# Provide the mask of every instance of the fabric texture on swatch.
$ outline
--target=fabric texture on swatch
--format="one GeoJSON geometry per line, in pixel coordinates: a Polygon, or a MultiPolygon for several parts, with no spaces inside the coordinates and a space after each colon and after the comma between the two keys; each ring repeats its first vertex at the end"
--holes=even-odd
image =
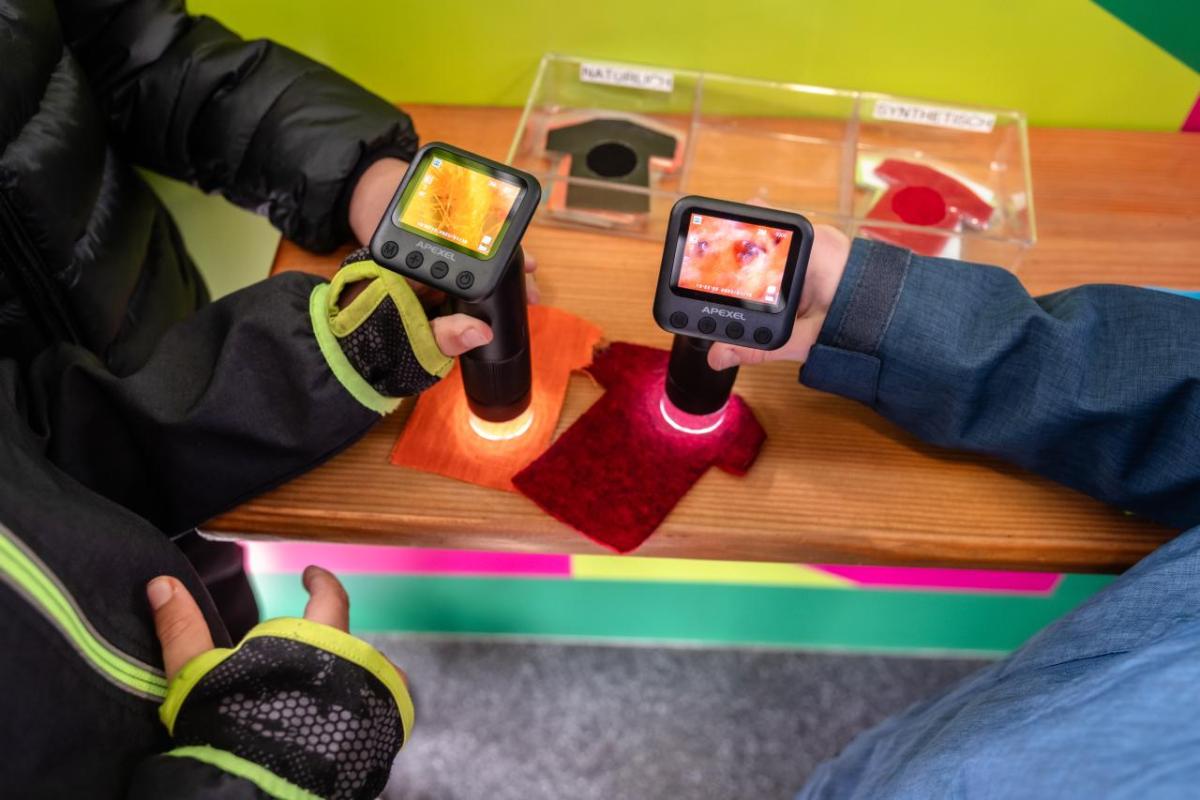
{"type": "Polygon", "coordinates": [[[732,396],[717,427],[706,433],[688,433],[673,428],[663,416],[664,384],[669,354],[664,350],[618,342],[597,353],[589,372],[607,391],[575,424],[566,430],[548,451],[513,478],[514,485],[546,512],[620,554],[631,551],[645,541],[711,465],[739,477],[749,471],[767,436],[747,404],[737,395],[732,396]]]}
{"type": "Polygon", "coordinates": [[[512,477],[545,451],[553,435],[564,402],[571,373],[587,367],[602,336],[601,329],[588,321],[560,309],[535,304],[529,307],[530,340],[533,377],[530,427],[524,434],[507,441],[488,441],[472,431],[460,370],[457,366],[443,380],[421,395],[394,446],[390,458],[391,464],[417,469],[500,490],[513,491],[512,477]]]}

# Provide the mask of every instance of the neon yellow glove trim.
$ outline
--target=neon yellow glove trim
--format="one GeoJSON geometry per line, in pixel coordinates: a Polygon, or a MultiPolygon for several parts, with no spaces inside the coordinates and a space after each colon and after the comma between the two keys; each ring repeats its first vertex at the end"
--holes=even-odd
{"type": "Polygon", "coordinates": [[[186,757],[209,764],[252,783],[269,796],[278,800],[321,800],[320,797],[292,783],[257,764],[227,751],[207,746],[187,746],[168,751],[165,755],[175,757],[186,757]]]}
{"type": "Polygon", "coordinates": [[[411,349],[425,371],[440,378],[449,373],[454,363],[453,359],[443,354],[438,347],[425,310],[413,290],[401,276],[368,260],[348,264],[334,276],[327,297],[327,310],[330,320],[330,328],[337,338],[345,337],[361,326],[386,297],[390,297],[400,314],[411,349]],[[339,309],[337,302],[345,285],[362,280],[371,280],[370,285],[345,309],[339,309]]]}
{"type": "Polygon", "coordinates": [[[415,719],[415,713],[411,697],[404,682],[396,668],[377,650],[366,642],[336,628],[301,618],[277,618],[261,623],[252,629],[235,648],[221,648],[208,651],[188,661],[170,682],[165,699],[159,710],[160,718],[172,736],[177,717],[186,698],[204,676],[253,638],[270,637],[290,639],[329,652],[353,663],[374,675],[386,687],[396,703],[401,719],[406,743],[411,735],[415,719]]]}
{"type": "Polygon", "coordinates": [[[336,379],[364,407],[383,415],[390,413],[400,405],[402,398],[386,397],[369,384],[356,370],[345,355],[330,327],[330,319],[326,311],[326,297],[330,290],[329,284],[318,284],[310,296],[310,316],[314,332],[320,349],[336,379]]]}

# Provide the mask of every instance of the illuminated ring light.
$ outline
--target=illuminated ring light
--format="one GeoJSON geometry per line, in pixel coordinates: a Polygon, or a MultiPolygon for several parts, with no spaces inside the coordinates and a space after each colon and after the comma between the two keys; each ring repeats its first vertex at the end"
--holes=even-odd
{"type": "Polygon", "coordinates": [[[500,422],[494,422],[483,420],[473,414],[468,414],[470,427],[481,438],[491,441],[506,441],[520,437],[530,429],[533,421],[533,411],[531,406],[517,417],[511,420],[500,422]]]}
{"type": "Polygon", "coordinates": [[[673,412],[680,416],[680,422],[672,417],[672,412],[668,410],[667,398],[663,396],[660,400],[659,409],[663,419],[675,430],[689,435],[700,435],[710,433],[720,427],[724,420],[726,405],[713,414],[698,416],[676,410],[673,412]]]}

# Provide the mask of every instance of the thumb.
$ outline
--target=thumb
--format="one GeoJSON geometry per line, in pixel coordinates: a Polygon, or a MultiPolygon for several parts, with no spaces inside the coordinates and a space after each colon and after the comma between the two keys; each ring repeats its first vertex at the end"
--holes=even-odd
{"type": "Polygon", "coordinates": [[[438,346],[442,353],[451,358],[490,342],[494,336],[488,325],[479,320],[464,314],[453,314],[433,319],[430,323],[438,346]]]}
{"type": "Polygon", "coordinates": [[[310,565],[303,571],[302,580],[304,586],[311,596],[306,606],[304,615],[305,619],[325,624],[348,632],[349,598],[340,581],[330,572],[318,566],[310,565]]]}
{"type": "Polygon", "coordinates": [[[162,647],[164,668],[169,681],[181,668],[194,657],[213,648],[214,644],[206,620],[190,593],[177,578],[161,576],[149,582],[146,588],[148,601],[152,609],[156,633],[162,647]]]}
{"type": "Polygon", "coordinates": [[[707,358],[708,363],[711,368],[718,371],[740,366],[757,364],[779,357],[773,355],[773,351],[765,351],[757,349],[731,345],[726,343],[717,342],[710,348],[707,358]]]}

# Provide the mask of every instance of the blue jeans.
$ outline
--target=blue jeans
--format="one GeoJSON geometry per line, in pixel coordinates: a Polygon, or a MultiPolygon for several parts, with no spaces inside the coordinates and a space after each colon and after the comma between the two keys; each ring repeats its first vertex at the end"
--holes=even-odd
{"type": "Polygon", "coordinates": [[[916,706],[858,737],[838,757],[818,768],[799,798],[1138,798],[1200,797],[1200,302],[1131,287],[1089,286],[1032,299],[1011,275],[993,268],[919,257],[894,247],[857,240],[829,317],[801,378],[811,386],[857,399],[929,442],[998,456],[1115,505],[1186,531],[1017,651],[934,699],[916,706]]]}

